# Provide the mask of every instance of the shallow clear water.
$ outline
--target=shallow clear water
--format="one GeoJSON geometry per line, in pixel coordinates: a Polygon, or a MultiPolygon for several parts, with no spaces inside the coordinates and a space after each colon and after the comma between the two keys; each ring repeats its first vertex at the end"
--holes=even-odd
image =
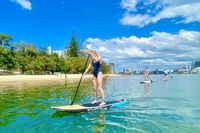
{"type": "MultiPolygon", "coordinates": [[[[140,84],[139,82],[143,80],[143,76],[140,75],[136,76],[109,77],[104,80],[104,89],[107,96],[107,100],[118,100],[123,98],[128,100],[130,102],[123,106],[110,109],[90,112],[76,113],[67,113],[57,112],[50,109],[51,106],[60,105],[68,105],[75,91],[77,84],[57,83],[48,83],[48,85],[44,83],[36,85],[28,85],[24,83],[6,84],[0,83],[0,133],[21,133],[25,132],[32,133],[32,132],[43,133],[47,132],[49,133],[88,132],[86,133],[94,132],[115,133],[128,132],[141,133],[139,132],[156,133],[189,133],[187,132],[196,133],[200,132],[200,75],[175,75],[167,81],[163,81],[163,75],[152,75],[152,80],[155,81],[151,84],[140,84]]],[[[81,86],[76,102],[79,104],[93,101],[93,94],[91,81],[84,81],[81,86]]]]}

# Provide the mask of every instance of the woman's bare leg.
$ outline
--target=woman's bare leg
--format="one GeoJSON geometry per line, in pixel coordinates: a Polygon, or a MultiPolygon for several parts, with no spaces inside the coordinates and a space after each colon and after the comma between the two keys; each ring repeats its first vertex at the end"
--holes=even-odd
{"type": "Polygon", "coordinates": [[[150,81],[150,75],[148,73],[147,77],[147,81],[150,81]]]}
{"type": "Polygon", "coordinates": [[[99,72],[97,79],[97,84],[98,82],[97,86],[98,84],[98,89],[100,93],[102,98],[102,102],[105,102],[105,97],[104,92],[102,87],[102,83],[103,77],[102,72],[99,72]]]}
{"type": "Polygon", "coordinates": [[[147,81],[147,74],[144,74],[144,81],[147,81]]]}
{"type": "Polygon", "coordinates": [[[97,79],[94,75],[93,77],[93,87],[94,91],[95,101],[94,100],[93,104],[97,102],[98,101],[98,97],[97,84],[97,79]]]}

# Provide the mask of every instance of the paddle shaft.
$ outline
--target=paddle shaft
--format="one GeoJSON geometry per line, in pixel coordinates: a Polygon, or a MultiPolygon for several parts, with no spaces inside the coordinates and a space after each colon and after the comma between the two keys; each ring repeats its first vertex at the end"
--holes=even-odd
{"type": "Polygon", "coordinates": [[[75,94],[72,101],[70,105],[73,105],[75,99],[77,95],[79,87],[81,83],[83,76],[85,70],[90,56],[89,53],[84,67],[84,72],[83,70],[82,75],[79,81],[75,94]]]}

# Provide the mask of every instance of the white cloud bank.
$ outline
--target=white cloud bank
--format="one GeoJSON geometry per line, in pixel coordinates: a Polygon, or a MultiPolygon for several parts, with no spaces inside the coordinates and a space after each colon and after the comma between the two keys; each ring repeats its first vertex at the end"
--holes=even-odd
{"type": "Polygon", "coordinates": [[[16,3],[20,5],[25,9],[30,10],[32,10],[32,5],[30,1],[28,0],[9,0],[16,3]]]}
{"type": "Polygon", "coordinates": [[[198,60],[200,59],[200,32],[192,31],[180,30],[178,34],[172,34],[164,32],[158,32],[154,31],[150,37],[146,38],[139,38],[135,36],[126,37],[118,38],[113,38],[108,40],[104,40],[97,38],[89,38],[83,43],[87,43],[89,48],[97,50],[102,56],[104,58],[110,62],[114,62],[117,66],[121,68],[126,67],[143,67],[147,66],[160,68],[161,67],[178,67],[188,65],[190,65],[191,61],[198,60]]]}
{"type": "Polygon", "coordinates": [[[200,0],[145,0],[147,1],[141,0],[122,0],[120,4],[123,9],[125,9],[125,13],[123,17],[120,21],[123,25],[127,25],[134,26],[142,27],[149,24],[150,23],[155,23],[162,19],[167,19],[180,17],[183,19],[178,23],[183,23],[200,22],[200,13],[199,15],[200,7],[200,0]]]}

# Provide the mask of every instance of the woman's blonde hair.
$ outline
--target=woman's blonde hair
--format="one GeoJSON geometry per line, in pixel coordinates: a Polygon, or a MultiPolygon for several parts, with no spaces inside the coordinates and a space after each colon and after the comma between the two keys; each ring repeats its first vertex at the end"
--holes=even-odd
{"type": "MultiPolygon", "coordinates": [[[[94,56],[99,57],[100,55],[94,50],[91,51],[91,52],[94,56]]],[[[100,63],[102,63],[102,59],[100,59],[100,63]]]]}

